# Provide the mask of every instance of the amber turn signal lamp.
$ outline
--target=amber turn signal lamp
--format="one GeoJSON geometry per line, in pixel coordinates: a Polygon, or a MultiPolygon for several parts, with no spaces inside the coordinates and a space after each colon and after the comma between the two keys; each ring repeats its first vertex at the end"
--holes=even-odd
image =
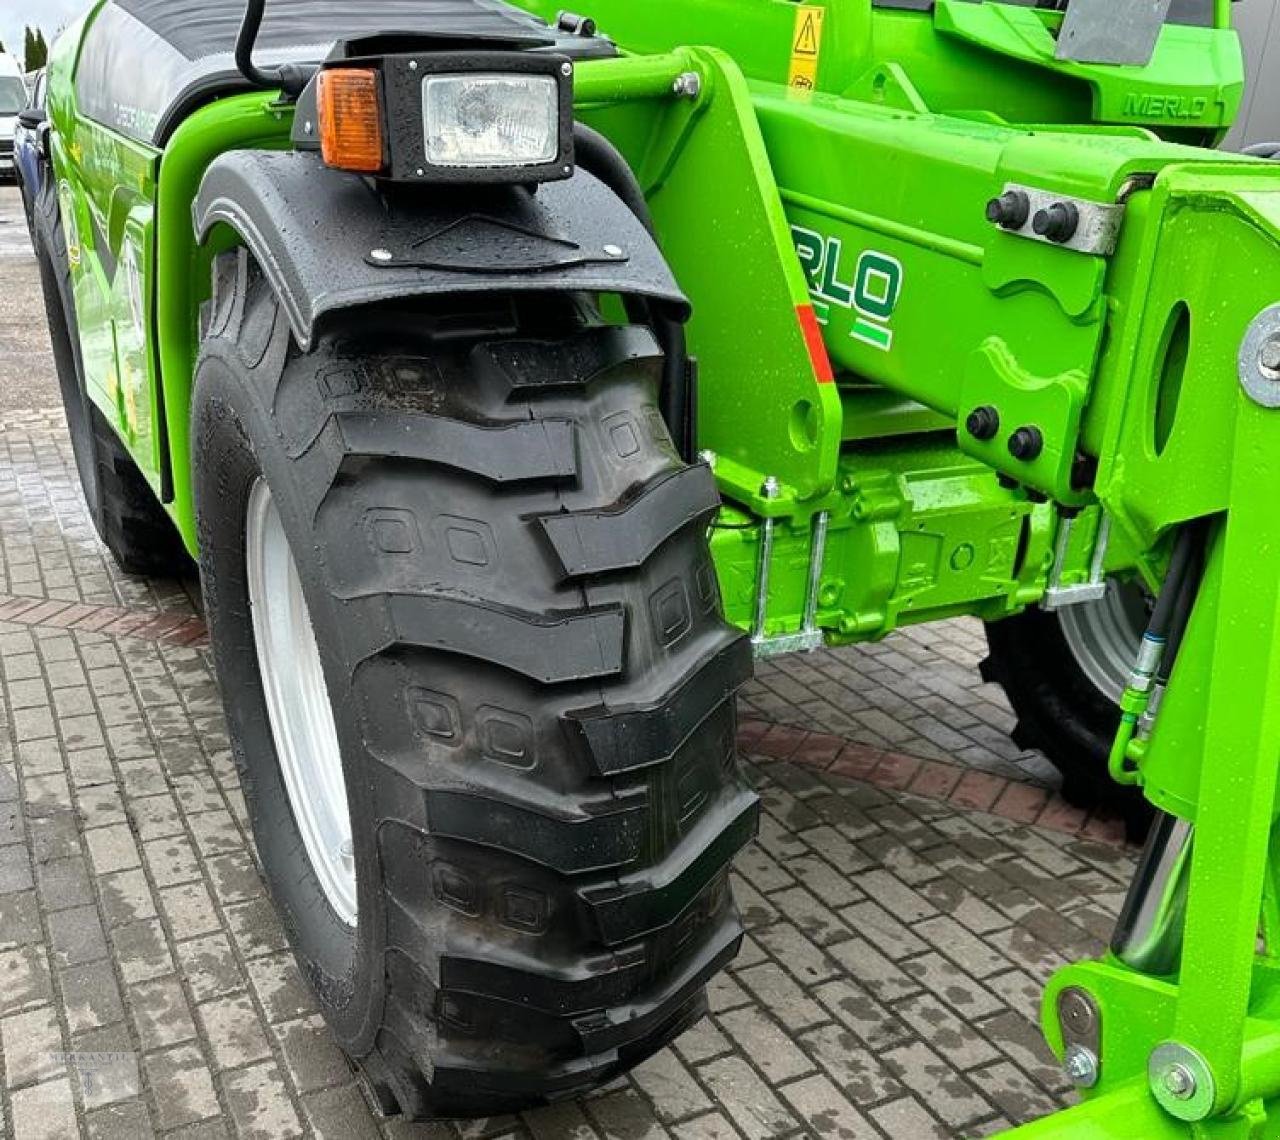
{"type": "Polygon", "coordinates": [[[384,168],[384,147],[377,72],[371,69],[333,68],[321,72],[318,78],[317,100],[323,162],[331,167],[362,173],[377,173],[384,168]]]}

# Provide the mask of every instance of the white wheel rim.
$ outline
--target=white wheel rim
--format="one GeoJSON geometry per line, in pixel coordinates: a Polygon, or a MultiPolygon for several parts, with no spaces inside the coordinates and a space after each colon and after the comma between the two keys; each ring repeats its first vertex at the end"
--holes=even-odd
{"type": "Polygon", "coordinates": [[[278,511],[266,482],[259,478],[250,493],[246,523],[246,566],[250,610],[267,710],[285,789],[311,865],[331,908],[346,925],[356,925],[357,893],[351,826],[337,732],[314,632],[297,570],[278,511]]]}
{"type": "Polygon", "coordinates": [[[1077,663],[1092,683],[1112,701],[1118,703],[1127,685],[1129,674],[1136,660],[1141,640],[1149,620],[1150,608],[1146,595],[1139,584],[1108,579],[1106,593],[1100,600],[1068,606],[1059,611],[1061,629],[1077,663]]]}

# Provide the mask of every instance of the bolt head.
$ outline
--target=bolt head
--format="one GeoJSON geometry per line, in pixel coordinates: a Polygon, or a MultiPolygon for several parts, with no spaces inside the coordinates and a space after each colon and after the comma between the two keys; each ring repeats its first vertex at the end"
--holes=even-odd
{"type": "Polygon", "coordinates": [[[603,252],[608,256],[612,258],[620,258],[624,256],[624,252],[622,248],[614,244],[608,244],[603,247],[603,252]]]}
{"type": "Polygon", "coordinates": [[[1280,381],[1280,334],[1276,334],[1266,341],[1261,348],[1259,356],[1259,363],[1264,374],[1273,381],[1280,381]]]}
{"type": "Polygon", "coordinates": [[[419,66],[418,62],[415,60],[411,60],[408,65],[409,69],[412,71],[416,71],[419,66]]]}
{"type": "Polygon", "coordinates": [[[1180,1100],[1190,1099],[1196,1092],[1196,1082],[1193,1074],[1183,1065],[1179,1063],[1173,1063],[1165,1071],[1162,1079],[1164,1087],[1170,1095],[1180,1100]]]}
{"type": "Polygon", "coordinates": [[[1052,242],[1061,244],[1070,241],[1079,229],[1080,217],[1078,208],[1073,202],[1061,201],[1037,212],[1033,220],[1033,229],[1036,234],[1052,242]]]}
{"type": "Polygon", "coordinates": [[[778,497],[780,493],[780,485],[778,479],[770,474],[762,483],[761,492],[762,497],[769,499],[774,499],[778,497]]]}
{"type": "Polygon", "coordinates": [[[566,77],[572,76],[573,71],[573,67],[570,62],[566,61],[560,67],[561,74],[566,77]]]}
{"type": "Polygon", "coordinates": [[[701,76],[697,72],[691,71],[680,74],[673,82],[673,93],[678,97],[694,99],[700,94],[702,86],[701,76]]]}
{"type": "Polygon", "coordinates": [[[986,217],[992,223],[1009,230],[1019,230],[1025,225],[1030,215],[1030,199],[1024,191],[1010,190],[987,202],[986,217]]]}
{"type": "Polygon", "coordinates": [[[991,440],[997,435],[1000,425],[1000,418],[998,410],[990,405],[983,405],[972,410],[966,418],[966,429],[973,438],[983,442],[991,440]]]}
{"type": "Polygon", "coordinates": [[[1064,1057],[1064,1070],[1075,1086],[1079,1088],[1090,1088],[1097,1084],[1099,1073],[1098,1060],[1090,1050],[1082,1046],[1074,1044],[1067,1047],[1064,1057]]]}
{"type": "Polygon", "coordinates": [[[1032,425],[1025,425],[1017,429],[1009,439],[1008,448],[1010,454],[1016,459],[1023,462],[1030,462],[1038,458],[1043,451],[1044,445],[1043,435],[1039,429],[1032,425]]]}
{"type": "Polygon", "coordinates": [[[394,259],[391,251],[381,248],[377,248],[370,251],[370,258],[376,262],[385,263],[389,262],[394,259]]]}

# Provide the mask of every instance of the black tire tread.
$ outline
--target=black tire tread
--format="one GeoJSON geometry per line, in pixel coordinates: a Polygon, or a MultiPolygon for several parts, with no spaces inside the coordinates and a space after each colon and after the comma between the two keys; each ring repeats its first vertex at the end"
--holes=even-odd
{"type": "Polygon", "coordinates": [[[1010,739],[1022,750],[1040,750],[1062,775],[1062,795],[1071,805],[1087,810],[1107,810],[1123,819],[1131,839],[1140,839],[1147,832],[1153,811],[1138,789],[1115,784],[1108,774],[1108,756],[1121,717],[1118,707],[1099,691],[1077,664],[1055,613],[1034,609],[986,627],[990,656],[979,665],[984,681],[1001,685],[1018,719],[1010,739]]]}
{"type": "MultiPolygon", "coordinates": [[[[749,676],[749,646],[723,622],[706,540],[709,474],[680,463],[656,410],[662,356],[648,330],[594,326],[578,312],[537,335],[432,338],[430,324],[385,314],[333,322],[308,355],[291,348],[281,376],[262,376],[256,397],[267,409],[314,517],[308,541],[322,556],[325,587],[342,622],[350,701],[361,718],[386,903],[386,1001],[372,1050],[354,1058],[372,1104],[416,1119],[504,1112],[585,1092],[651,1055],[703,1012],[705,983],[735,954],[743,934],[727,887],[728,862],[754,834],[759,806],[736,767],[734,692],[749,676]],[[429,502],[450,503],[466,558],[498,557],[469,573],[428,561],[429,502]],[[562,519],[597,520],[589,556],[566,567],[556,537],[562,519]],[[628,504],[644,504],[643,538],[623,543],[607,521],[628,504]],[[472,711],[472,688],[488,703],[472,711]]],[[[273,298],[241,254],[224,255],[204,353],[232,360],[261,359],[255,328],[280,325],[273,298]]]]}

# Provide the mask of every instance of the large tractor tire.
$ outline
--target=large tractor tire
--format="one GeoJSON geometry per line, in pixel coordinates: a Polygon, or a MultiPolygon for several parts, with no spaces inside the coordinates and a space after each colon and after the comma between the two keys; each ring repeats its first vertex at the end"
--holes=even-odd
{"type": "Polygon", "coordinates": [[[742,932],[726,880],[731,859],[755,832],[758,805],[736,766],[734,693],[750,672],[749,644],[724,622],[705,530],[718,500],[709,470],[680,461],[655,407],[662,360],[649,330],[600,326],[574,298],[522,300],[497,312],[375,309],[332,321],[308,352],[298,350],[272,291],[244,252],[220,258],[195,385],[193,434],[202,577],[216,663],[264,873],[298,959],[336,1036],[380,1109],[417,1119],[507,1112],[584,1092],[651,1055],[703,1013],[705,983],[736,954],[742,932]]]}
{"type": "Polygon", "coordinates": [[[1121,816],[1133,837],[1144,835],[1153,813],[1138,789],[1116,784],[1108,774],[1108,757],[1120,720],[1119,702],[1150,615],[1148,599],[1139,587],[1111,580],[1104,598],[1051,611],[1035,609],[986,627],[990,654],[980,667],[985,680],[1001,684],[1018,719],[1011,738],[1019,748],[1041,750],[1062,775],[1062,796],[1074,805],[1086,809],[1105,807],[1121,816]]]}
{"type": "Polygon", "coordinates": [[[98,534],[121,569],[127,573],[152,576],[173,576],[190,570],[191,563],[175,527],[121,441],[88,396],[83,377],[70,272],[66,257],[63,224],[51,191],[44,211],[48,235],[37,225],[35,245],[53,357],[77,470],[89,512],[98,534]]]}

